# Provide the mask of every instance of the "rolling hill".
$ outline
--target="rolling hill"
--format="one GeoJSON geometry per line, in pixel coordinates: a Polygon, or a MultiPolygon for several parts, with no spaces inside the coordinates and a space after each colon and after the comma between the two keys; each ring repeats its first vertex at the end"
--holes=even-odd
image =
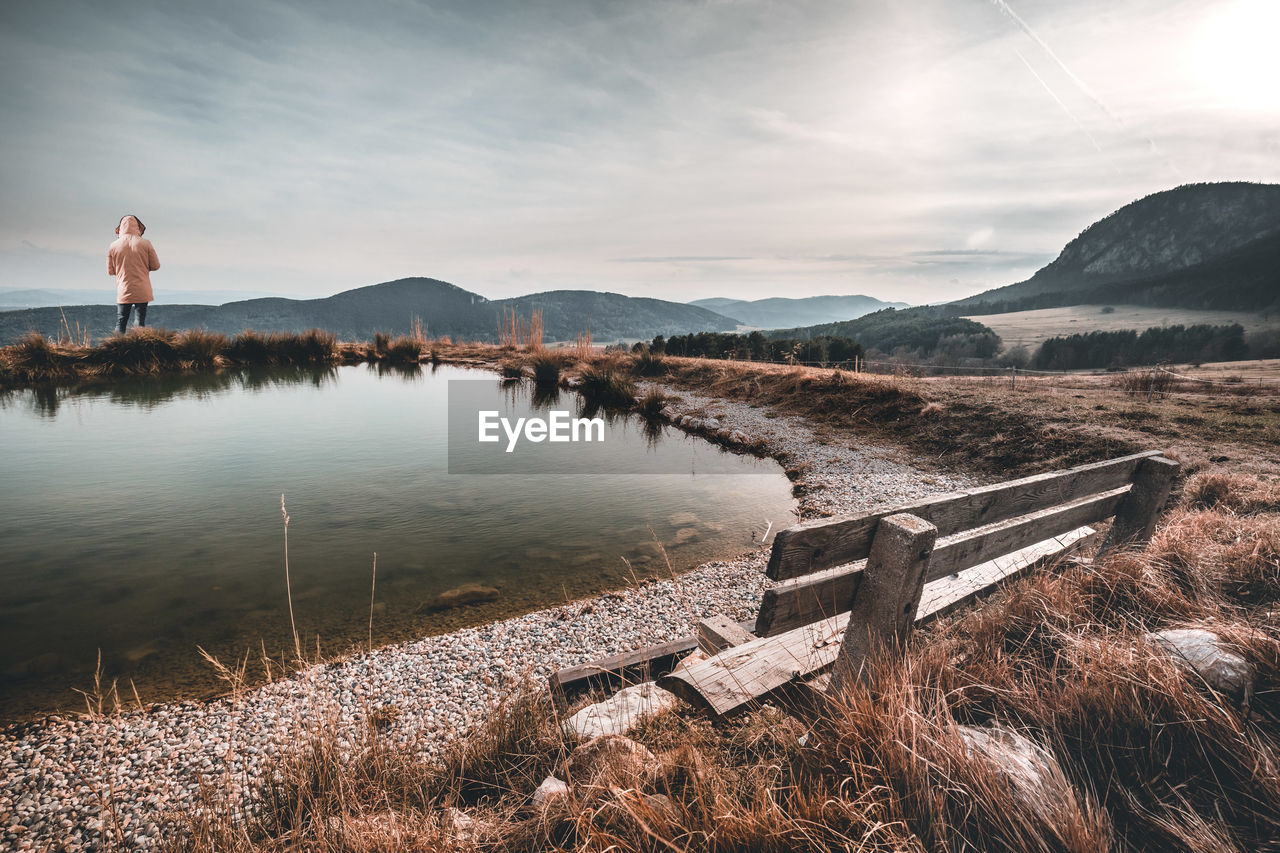
{"type": "Polygon", "coordinates": [[[1280,308],[1280,185],[1235,182],[1186,185],[1145,197],[1123,207],[1088,227],[1065,246],[1059,256],[1029,279],[951,303],[968,309],[965,313],[993,313],[1073,305],[1114,303],[1216,310],[1264,310],[1280,308]]]}
{"type": "MultiPolygon", "coordinates": [[[[416,318],[425,324],[428,334],[475,340],[495,340],[502,311],[509,306],[526,319],[533,308],[542,309],[547,340],[571,340],[589,327],[595,340],[638,339],[700,331],[728,331],[739,326],[734,320],[698,306],[591,291],[553,291],[503,300],[492,300],[445,282],[427,278],[408,278],[349,290],[321,299],[264,298],[232,302],[220,306],[156,305],[149,320],[155,325],[173,329],[198,328],[231,334],[247,329],[263,331],[301,331],[315,327],[326,329],[347,340],[370,338],[374,332],[406,333],[416,318]]],[[[87,305],[59,308],[40,308],[0,313],[0,343],[11,343],[30,330],[56,337],[65,317],[69,327],[88,329],[96,339],[112,332],[116,308],[111,305],[87,305]]]]}
{"type": "Polygon", "coordinates": [[[740,321],[745,325],[768,329],[807,326],[855,319],[862,316],[888,307],[905,308],[907,303],[886,302],[866,295],[827,295],[803,298],[776,297],[750,301],[727,298],[710,298],[691,301],[690,305],[699,306],[740,321]]]}

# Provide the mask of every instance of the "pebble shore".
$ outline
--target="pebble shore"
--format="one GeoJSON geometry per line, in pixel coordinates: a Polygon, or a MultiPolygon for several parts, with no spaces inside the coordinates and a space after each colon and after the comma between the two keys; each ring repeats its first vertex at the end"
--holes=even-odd
{"type": "MultiPolygon", "coordinates": [[[[0,734],[0,850],[114,850],[117,837],[125,850],[155,850],[174,816],[192,809],[202,776],[249,797],[267,762],[316,726],[360,721],[372,712],[391,721],[389,736],[433,750],[470,729],[505,693],[559,668],[687,635],[694,620],[720,613],[741,621],[753,617],[767,580],[762,575],[769,551],[763,547],[732,559],[709,562],[675,579],[651,582],[486,625],[388,647],[208,703],[180,702],[98,718],[56,718],[0,734]]],[[[673,409],[715,419],[719,428],[761,441],[790,468],[802,472],[800,511],[805,517],[860,511],[975,485],[965,477],[922,472],[894,458],[885,448],[851,447],[819,440],[803,420],[681,390],[673,409]]]]}

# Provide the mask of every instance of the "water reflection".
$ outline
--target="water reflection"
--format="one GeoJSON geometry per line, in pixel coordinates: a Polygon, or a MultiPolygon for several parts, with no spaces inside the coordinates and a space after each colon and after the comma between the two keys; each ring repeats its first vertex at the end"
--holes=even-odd
{"type": "Polygon", "coordinates": [[[150,409],[178,400],[207,400],[235,391],[255,393],[306,384],[318,389],[337,380],[337,368],[333,366],[274,366],[242,368],[212,372],[131,377],[90,381],[68,386],[40,386],[23,389],[10,389],[0,393],[0,409],[17,405],[45,418],[55,418],[64,404],[76,400],[105,400],[118,405],[150,409]]]}

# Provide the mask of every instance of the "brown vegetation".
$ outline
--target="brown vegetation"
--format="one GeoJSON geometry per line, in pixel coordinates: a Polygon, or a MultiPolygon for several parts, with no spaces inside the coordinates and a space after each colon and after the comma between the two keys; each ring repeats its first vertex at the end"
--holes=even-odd
{"type": "Polygon", "coordinates": [[[242,815],[212,786],[173,841],[200,850],[540,850],[876,851],[1078,850],[1201,851],[1272,849],[1280,838],[1280,627],[1273,612],[1280,597],[1280,507],[1274,482],[1217,471],[1197,477],[1146,551],[1112,553],[1097,564],[1065,563],[1016,582],[977,608],[919,632],[903,651],[881,650],[873,677],[809,724],[770,704],[733,720],[713,721],[687,707],[658,715],[632,734],[656,756],[651,761],[611,760],[584,778],[573,738],[562,733],[546,696],[531,690],[494,711],[479,730],[453,744],[437,761],[422,761],[417,747],[384,743],[376,719],[354,733],[329,725],[304,737],[265,774],[260,811],[242,815]],[[1257,692],[1250,709],[1216,693],[1148,638],[1149,630],[1208,624],[1257,669],[1257,692]],[[985,759],[962,735],[961,725],[1016,732],[1045,749],[1060,765],[1064,797],[1037,797],[985,759]],[[530,795],[549,773],[568,778],[572,789],[560,803],[537,808],[530,795]]]}

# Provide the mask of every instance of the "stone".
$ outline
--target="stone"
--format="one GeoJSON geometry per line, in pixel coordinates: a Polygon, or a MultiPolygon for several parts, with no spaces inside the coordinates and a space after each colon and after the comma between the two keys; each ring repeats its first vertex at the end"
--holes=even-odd
{"type": "Polygon", "coordinates": [[[958,728],[970,755],[984,758],[1005,777],[1018,800],[1042,821],[1051,826],[1055,825],[1060,817],[1073,813],[1082,813],[1074,790],[1054,756],[1042,747],[1025,737],[1008,729],[996,727],[982,728],[962,725],[958,728]]]}
{"type": "Polygon", "coordinates": [[[674,421],[680,416],[678,411],[673,407],[668,405],[663,407],[659,413],[667,420],[674,421]]]}
{"type": "MultiPolygon", "coordinates": [[[[444,812],[444,822],[450,829],[455,839],[463,843],[474,843],[491,833],[491,828],[489,824],[471,816],[464,811],[453,807],[447,807],[444,812]]],[[[553,776],[547,778],[556,781],[553,776]]],[[[566,784],[564,792],[568,793],[566,784]]],[[[535,791],[535,801],[537,796],[535,791]]]]}
{"type": "Polygon", "coordinates": [[[718,430],[721,425],[719,420],[714,417],[709,417],[703,421],[703,424],[706,429],[713,430],[718,430]]]}
{"type": "Polygon", "coordinates": [[[698,516],[691,512],[678,512],[669,516],[669,522],[674,527],[685,527],[698,524],[699,520],[698,516]]]}
{"type": "Polygon", "coordinates": [[[1204,628],[1166,629],[1146,635],[1148,639],[1167,652],[1185,669],[1195,674],[1214,691],[1228,697],[1238,705],[1247,708],[1252,700],[1256,675],[1254,667],[1244,658],[1226,645],[1218,635],[1204,628]]]}
{"type": "Polygon", "coordinates": [[[568,784],[553,775],[545,778],[533,794],[532,801],[534,806],[539,809],[546,810],[564,802],[568,798],[570,790],[568,784]]]}
{"type": "Polygon", "coordinates": [[[639,788],[644,781],[655,773],[658,767],[657,759],[650,750],[635,741],[620,735],[603,735],[578,746],[569,757],[566,766],[566,775],[577,784],[605,787],[639,788]]]}
{"type": "Polygon", "coordinates": [[[659,687],[650,681],[628,687],[620,691],[608,700],[584,707],[563,723],[566,730],[585,740],[607,735],[624,735],[645,718],[675,707],[679,701],[675,695],[659,687]]]}
{"type": "Polygon", "coordinates": [[[676,531],[674,539],[674,544],[678,545],[695,540],[699,537],[699,531],[692,527],[685,527],[676,531]]]}
{"type": "Polygon", "coordinates": [[[437,612],[471,604],[494,601],[500,597],[500,591],[494,587],[473,583],[468,583],[445,591],[423,603],[416,609],[414,613],[424,613],[437,612]]]}
{"type": "Polygon", "coordinates": [[[749,437],[743,432],[739,430],[730,431],[728,438],[730,442],[737,444],[749,444],[749,437]]]}

